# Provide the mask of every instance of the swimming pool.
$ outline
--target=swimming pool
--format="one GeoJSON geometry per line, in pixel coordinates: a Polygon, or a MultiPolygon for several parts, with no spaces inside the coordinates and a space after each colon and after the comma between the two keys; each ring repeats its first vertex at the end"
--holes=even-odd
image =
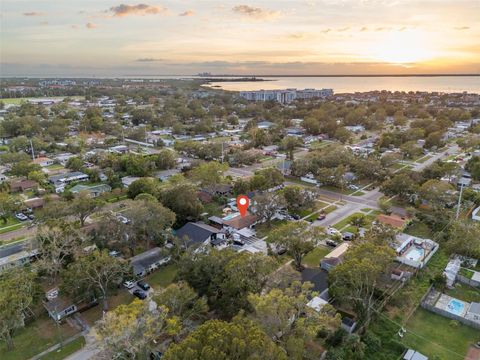
{"type": "Polygon", "coordinates": [[[222,220],[227,221],[232,219],[238,216],[240,214],[237,212],[233,213],[232,213],[222,218],[222,220]]]}
{"type": "Polygon", "coordinates": [[[419,248],[415,246],[411,246],[404,255],[405,258],[411,260],[416,261],[420,261],[424,258],[425,252],[425,250],[421,248],[419,248]]]}
{"type": "Polygon", "coordinates": [[[446,308],[447,311],[453,314],[460,316],[462,316],[464,311],[465,305],[465,303],[461,301],[456,299],[451,299],[446,308]]]}

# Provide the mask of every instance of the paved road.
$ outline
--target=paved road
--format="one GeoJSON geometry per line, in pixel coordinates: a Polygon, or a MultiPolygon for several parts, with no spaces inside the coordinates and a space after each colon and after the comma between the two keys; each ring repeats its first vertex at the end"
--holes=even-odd
{"type": "Polygon", "coordinates": [[[422,163],[416,163],[413,168],[414,171],[420,171],[424,169],[426,167],[432,164],[436,161],[440,159],[442,159],[449,156],[450,155],[459,153],[460,148],[455,144],[454,144],[450,146],[446,150],[440,153],[437,153],[433,156],[424,162],[422,163]]]}
{"type": "Polygon", "coordinates": [[[37,228],[36,224],[33,226],[29,226],[25,227],[12,231],[7,232],[2,234],[0,234],[0,243],[8,241],[19,238],[31,237],[36,234],[37,228]]]}
{"type": "Polygon", "coordinates": [[[2,246],[0,248],[0,259],[17,253],[23,250],[28,250],[30,247],[30,242],[27,240],[23,241],[20,241],[16,243],[11,244],[2,246]]]}
{"type": "Polygon", "coordinates": [[[319,221],[320,220],[315,220],[312,225],[315,226],[319,226],[326,227],[331,226],[337,223],[343,219],[355,213],[360,211],[364,206],[360,204],[348,204],[338,208],[334,211],[326,215],[326,219],[319,221]]]}

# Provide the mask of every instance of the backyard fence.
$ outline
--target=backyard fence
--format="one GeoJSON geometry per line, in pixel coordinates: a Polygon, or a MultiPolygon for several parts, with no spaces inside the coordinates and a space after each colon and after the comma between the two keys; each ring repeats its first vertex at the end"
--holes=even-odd
{"type": "Polygon", "coordinates": [[[470,279],[459,274],[457,274],[457,278],[456,279],[460,282],[464,284],[466,284],[470,286],[480,288],[480,282],[472,279],[470,279]]]}
{"type": "Polygon", "coordinates": [[[467,326],[480,330],[480,323],[470,320],[458,315],[454,314],[442,309],[435,307],[436,300],[438,300],[437,294],[440,295],[442,294],[431,288],[429,290],[422,300],[421,303],[422,308],[444,317],[457,321],[467,326]]]}

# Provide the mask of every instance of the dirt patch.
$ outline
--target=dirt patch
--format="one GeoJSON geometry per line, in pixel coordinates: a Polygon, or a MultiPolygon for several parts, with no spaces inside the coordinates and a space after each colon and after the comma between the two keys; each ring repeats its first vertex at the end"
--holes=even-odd
{"type": "Polygon", "coordinates": [[[469,350],[466,355],[465,360],[480,360],[480,349],[475,348],[474,346],[470,346],[469,350]]]}

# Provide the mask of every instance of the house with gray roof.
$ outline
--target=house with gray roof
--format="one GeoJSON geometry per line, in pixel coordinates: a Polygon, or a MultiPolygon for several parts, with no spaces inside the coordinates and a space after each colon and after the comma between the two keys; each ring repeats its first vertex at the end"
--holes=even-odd
{"type": "Polygon", "coordinates": [[[180,239],[185,239],[186,241],[185,247],[196,246],[200,246],[210,244],[218,244],[220,240],[224,240],[226,236],[225,232],[222,230],[206,224],[202,222],[189,222],[179,229],[177,230],[175,235],[180,239]]]}

